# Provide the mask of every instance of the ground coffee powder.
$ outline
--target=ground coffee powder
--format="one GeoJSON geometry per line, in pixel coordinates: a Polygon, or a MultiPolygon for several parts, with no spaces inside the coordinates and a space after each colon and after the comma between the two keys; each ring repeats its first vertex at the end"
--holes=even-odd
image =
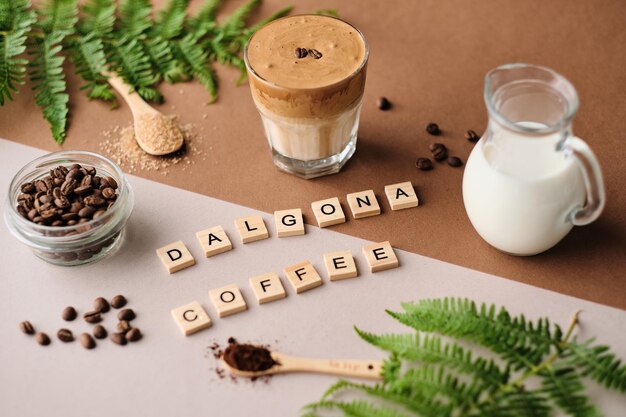
{"type": "Polygon", "coordinates": [[[256,372],[266,370],[278,364],[271,356],[270,352],[267,348],[260,346],[256,346],[248,344],[240,344],[233,340],[234,343],[230,343],[222,355],[227,364],[234,368],[244,371],[249,371],[256,372]]]}

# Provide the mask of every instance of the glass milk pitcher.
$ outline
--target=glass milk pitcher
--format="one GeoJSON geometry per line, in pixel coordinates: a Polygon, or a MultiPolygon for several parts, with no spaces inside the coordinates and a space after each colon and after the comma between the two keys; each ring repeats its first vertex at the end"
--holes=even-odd
{"type": "Polygon", "coordinates": [[[526,64],[509,64],[494,69],[486,75],[484,95],[489,117],[487,130],[473,150],[467,162],[463,179],[463,199],[469,219],[482,238],[501,251],[516,255],[532,255],[540,253],[554,246],[576,225],[590,224],[600,215],[605,203],[605,194],[601,170],[594,154],[584,141],[572,135],[571,124],[578,107],[577,93],[569,81],[550,69],[526,64]]]}

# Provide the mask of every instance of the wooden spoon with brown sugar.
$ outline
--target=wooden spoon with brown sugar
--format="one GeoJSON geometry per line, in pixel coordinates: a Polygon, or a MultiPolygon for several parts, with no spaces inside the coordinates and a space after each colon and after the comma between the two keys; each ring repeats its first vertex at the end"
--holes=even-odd
{"type": "Polygon", "coordinates": [[[132,88],[125,83],[122,79],[115,74],[111,73],[105,73],[109,77],[108,81],[122,97],[130,108],[133,115],[134,123],[135,138],[138,144],[146,153],[157,156],[170,154],[180,149],[183,145],[184,141],[183,134],[175,122],[152,107],[142,99],[138,93],[132,92],[132,88]]]}

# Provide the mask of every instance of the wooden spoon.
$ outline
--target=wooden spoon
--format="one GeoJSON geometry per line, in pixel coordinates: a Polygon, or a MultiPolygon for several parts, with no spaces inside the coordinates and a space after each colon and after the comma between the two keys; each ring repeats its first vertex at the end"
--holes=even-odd
{"type": "Polygon", "coordinates": [[[147,153],[153,155],[166,155],[174,152],[180,149],[183,145],[184,141],[183,134],[172,120],[155,109],[145,102],[137,92],[131,94],[132,88],[125,83],[120,77],[113,73],[106,73],[108,81],[122,97],[130,108],[133,115],[134,123],[135,138],[139,146],[147,153]]]}
{"type": "Polygon", "coordinates": [[[378,361],[358,360],[328,359],[316,359],[296,357],[286,355],[276,352],[269,352],[276,363],[276,364],[267,370],[255,372],[249,371],[243,371],[230,366],[222,356],[222,361],[225,368],[232,374],[236,376],[253,378],[268,375],[295,372],[307,372],[327,374],[375,380],[381,380],[382,362],[378,361]]]}

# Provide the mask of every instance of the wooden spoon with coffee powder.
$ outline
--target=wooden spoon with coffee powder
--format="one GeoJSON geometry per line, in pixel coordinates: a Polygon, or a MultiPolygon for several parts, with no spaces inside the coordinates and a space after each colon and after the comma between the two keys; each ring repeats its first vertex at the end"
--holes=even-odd
{"type": "Polygon", "coordinates": [[[376,380],[382,380],[381,372],[382,368],[382,362],[378,361],[331,359],[312,359],[288,356],[280,353],[270,351],[265,347],[246,344],[231,343],[223,353],[222,360],[226,369],[233,375],[242,377],[255,378],[267,375],[294,372],[309,372],[376,380]]]}
{"type": "Polygon", "coordinates": [[[120,77],[112,73],[105,73],[109,77],[108,81],[122,97],[130,108],[133,115],[134,121],[135,138],[138,144],[146,153],[157,156],[170,154],[180,149],[183,145],[184,141],[183,134],[173,120],[159,112],[144,101],[138,93],[131,93],[131,87],[126,84],[120,77]]]}

